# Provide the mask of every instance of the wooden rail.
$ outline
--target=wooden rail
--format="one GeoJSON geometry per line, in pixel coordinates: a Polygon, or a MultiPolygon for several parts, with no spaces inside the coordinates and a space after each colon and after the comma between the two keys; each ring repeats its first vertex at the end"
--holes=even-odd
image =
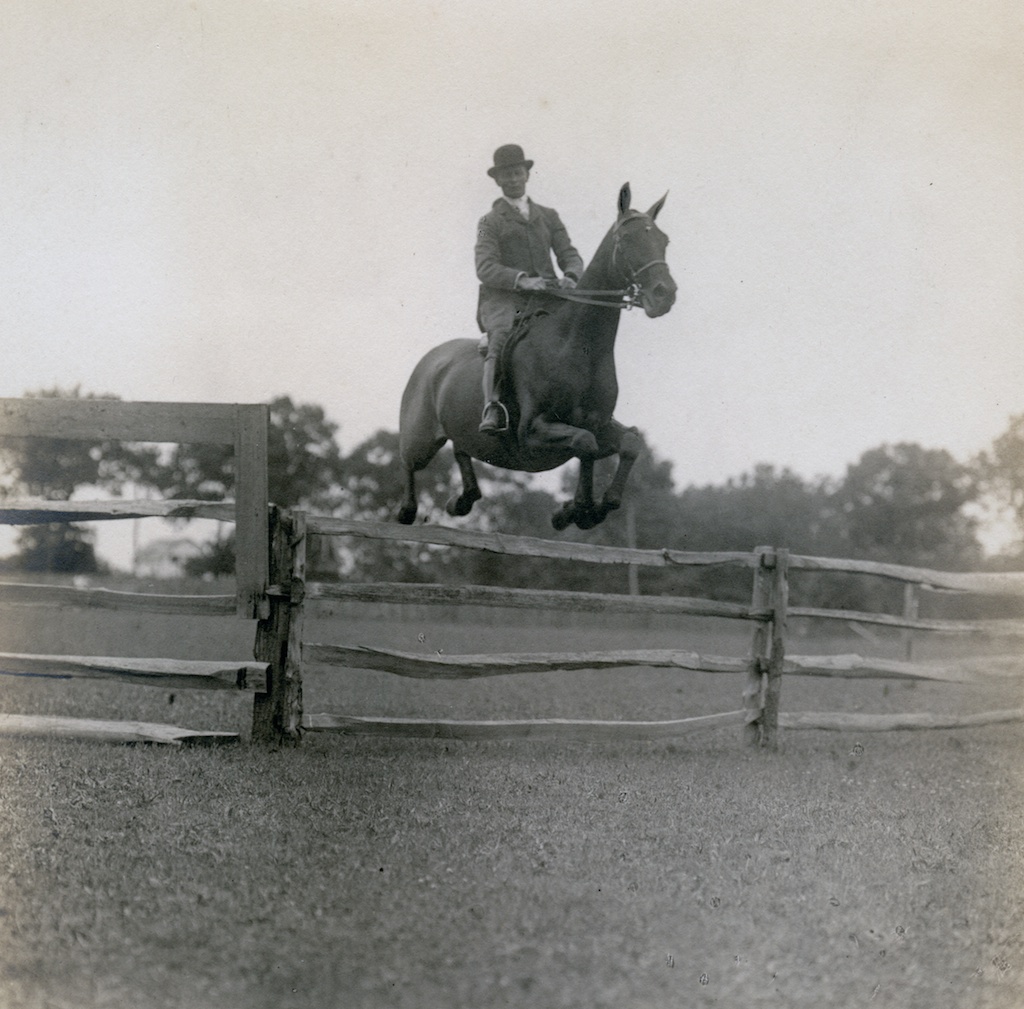
{"type": "Polygon", "coordinates": [[[236,597],[232,595],[213,595],[163,594],[128,592],[101,588],[49,585],[33,583],[0,582],[0,605],[44,606],[203,616],[224,616],[236,613],[236,597]]]}
{"type": "Polygon", "coordinates": [[[942,715],[927,713],[907,713],[885,714],[818,712],[792,712],[780,714],[779,725],[787,729],[805,729],[843,731],[880,731],[965,728],[1012,722],[1024,721],[1024,709],[1013,709],[962,715],[942,715]]]}
{"type": "Polygon", "coordinates": [[[189,745],[220,745],[239,742],[238,733],[199,731],[165,724],[134,721],[109,721],[52,716],[15,714],[0,714],[0,735],[27,738],[64,738],[111,743],[189,745]]]}
{"type": "Polygon", "coordinates": [[[66,522],[98,521],[158,517],[187,520],[201,518],[229,521],[235,520],[235,505],[233,501],[213,502],[190,500],[174,500],[53,501],[6,499],[0,502],[0,524],[13,525],[25,525],[66,522]]]}
{"type": "Polygon", "coordinates": [[[469,548],[505,555],[652,567],[694,567],[721,566],[756,567],[757,556],[749,552],[692,552],[665,549],[647,550],[540,539],[529,537],[436,526],[404,526],[387,523],[359,521],[309,515],[307,519],[309,533],[327,536],[349,535],[387,541],[402,541],[469,548]]]}
{"type": "MultiPolygon", "coordinates": [[[[385,671],[404,677],[423,679],[472,679],[520,673],[544,673],[581,670],[656,668],[708,673],[743,673],[749,671],[750,659],[702,654],[678,650],[616,650],[597,652],[503,653],[427,655],[369,647],[305,642],[302,647],[303,664],[385,671]]],[[[1012,654],[963,659],[955,662],[924,664],[847,654],[826,656],[792,655],[784,657],[782,669],[786,675],[813,676],[854,679],[906,680],[974,684],[993,684],[1024,676],[1024,655],[1012,654]]]]}
{"type": "Polygon", "coordinates": [[[153,658],[136,658],[0,653],[0,674],[56,678],[76,677],[106,679],[162,688],[267,691],[267,663],[153,658]]]}
{"type": "Polygon", "coordinates": [[[493,721],[459,721],[394,718],[368,718],[326,713],[305,715],[302,727],[309,731],[331,731],[351,735],[395,736],[466,740],[525,739],[553,738],[575,741],[654,740],[677,737],[689,731],[742,724],[746,713],[741,710],[731,712],[666,721],[613,721],[549,719],[493,721]]]}
{"type": "Polygon", "coordinates": [[[765,609],[754,609],[744,604],[673,596],[635,596],[552,590],[531,590],[488,586],[392,583],[363,583],[343,584],[313,582],[306,585],[306,599],[310,601],[331,600],[428,605],[443,604],[462,606],[470,605],[516,609],[541,608],[545,610],[609,613],[642,613],[688,615],[762,621],[770,620],[771,612],[765,609]]]}
{"type": "Polygon", "coordinates": [[[387,671],[400,676],[424,679],[468,679],[520,673],[537,673],[559,671],[644,668],[671,668],[702,672],[741,673],[746,671],[749,662],[743,659],[669,650],[545,653],[468,654],[423,656],[412,653],[356,646],[304,643],[302,653],[304,665],[312,664],[387,671]]]}

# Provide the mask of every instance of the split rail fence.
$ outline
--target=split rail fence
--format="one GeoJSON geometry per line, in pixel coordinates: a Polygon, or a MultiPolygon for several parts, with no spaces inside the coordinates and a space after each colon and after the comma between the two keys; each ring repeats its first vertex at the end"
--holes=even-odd
{"type": "MultiPolygon", "coordinates": [[[[750,743],[775,748],[780,728],[873,730],[947,728],[1024,720],[1022,707],[969,715],[780,712],[783,676],[873,678],[995,685],[1020,680],[1024,669],[1019,643],[1024,636],[1023,620],[937,620],[918,616],[919,589],[1024,599],[1024,574],[950,573],[884,563],[801,556],[768,546],[749,552],[705,553],[608,547],[440,527],[361,522],[277,509],[268,503],[266,456],[268,414],[266,406],[42,399],[0,401],[0,437],[233,444],[236,462],[236,501],[0,501],[0,524],[30,524],[160,516],[212,518],[236,523],[236,592],[231,595],[179,595],[123,592],[66,586],[0,583],[0,604],[103,608],[199,617],[232,615],[257,621],[252,661],[200,661],[85,656],[0,654],[0,674],[101,677],[161,686],[252,691],[254,742],[297,742],[304,731],[467,739],[556,737],[588,740],[614,738],[655,739],[735,723],[750,743]],[[743,683],[735,710],[661,722],[551,719],[512,721],[451,721],[303,712],[303,666],[384,670],[400,676],[456,680],[518,673],[640,667],[739,675],[743,683]],[[680,650],[487,654],[430,656],[364,647],[354,642],[314,642],[303,640],[306,609],[338,600],[377,603],[474,606],[580,612],[711,617],[746,622],[753,628],[747,655],[719,656],[680,650]],[[641,596],[468,585],[313,582],[306,578],[306,547],[311,535],[405,541],[508,555],[634,567],[731,567],[749,570],[752,585],[749,604],[676,596],[641,596]],[[994,638],[1018,643],[1015,651],[938,663],[897,660],[850,655],[799,655],[787,651],[787,622],[796,618],[842,622],[860,628],[875,626],[917,633],[994,638]],[[905,584],[902,614],[789,606],[790,582],[800,572],[830,572],[878,577],[905,584]]],[[[0,732],[175,742],[238,737],[229,733],[201,733],[172,726],[0,715],[0,732]]]]}
{"type": "Polygon", "coordinates": [[[787,620],[801,618],[901,629],[905,632],[992,637],[1019,642],[1024,636],[1024,620],[943,620],[918,617],[917,593],[922,589],[1024,598],[1024,574],[949,573],[892,564],[792,555],[786,550],[763,546],[754,551],[705,553],[608,547],[438,527],[414,527],[344,520],[295,512],[284,517],[277,542],[281,553],[270,575],[288,652],[282,724],[293,738],[303,730],[464,739],[544,737],[579,739],[655,739],[732,723],[740,725],[748,742],[769,748],[777,746],[779,728],[873,731],[920,728],[949,728],[1024,720],[1024,709],[1016,708],[969,715],[779,712],[783,675],[912,680],[995,685],[1024,675],[1024,658],[1019,651],[937,663],[843,655],[787,654],[787,620]],[[302,666],[306,664],[380,670],[407,677],[453,679],[563,670],[652,667],[742,675],[744,685],[737,710],[682,719],[640,722],[549,719],[515,721],[446,721],[302,712],[302,666]],[[338,600],[425,605],[455,605],[628,614],[667,614],[743,620],[753,625],[749,655],[719,656],[679,650],[503,654],[423,655],[363,647],[355,643],[321,643],[302,640],[305,607],[338,600]],[[482,550],[505,555],[653,567],[740,567],[751,572],[752,590],[749,604],[676,596],[639,596],[465,585],[386,583],[357,584],[305,582],[306,537],[311,536],[352,536],[482,550]],[[867,575],[901,582],[906,586],[904,612],[899,615],[789,605],[790,582],[795,572],[829,572],[867,575]]]}

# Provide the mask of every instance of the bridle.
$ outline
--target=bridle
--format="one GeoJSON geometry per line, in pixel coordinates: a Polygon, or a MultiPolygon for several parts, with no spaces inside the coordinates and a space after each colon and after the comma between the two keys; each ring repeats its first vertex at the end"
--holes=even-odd
{"type": "MultiPolygon", "coordinates": [[[[626,264],[617,264],[616,259],[620,257],[621,229],[627,222],[640,219],[649,219],[646,214],[638,211],[631,211],[614,225],[613,232],[613,245],[611,263],[613,271],[618,266],[627,285],[623,289],[591,290],[553,288],[543,293],[572,302],[624,310],[628,310],[638,305],[640,296],[643,290],[640,275],[650,268],[659,265],[668,265],[665,259],[654,259],[635,269],[626,264]]],[[[654,227],[653,221],[649,221],[647,231],[654,227]]]]}

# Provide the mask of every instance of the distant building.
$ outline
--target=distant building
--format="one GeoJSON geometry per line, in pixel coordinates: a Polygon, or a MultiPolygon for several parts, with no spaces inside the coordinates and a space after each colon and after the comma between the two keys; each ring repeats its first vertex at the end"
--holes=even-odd
{"type": "Polygon", "coordinates": [[[136,550],[134,569],[136,574],[141,577],[158,578],[173,578],[182,576],[185,572],[185,565],[188,560],[198,557],[203,552],[201,546],[191,539],[184,537],[153,540],[136,550]]]}

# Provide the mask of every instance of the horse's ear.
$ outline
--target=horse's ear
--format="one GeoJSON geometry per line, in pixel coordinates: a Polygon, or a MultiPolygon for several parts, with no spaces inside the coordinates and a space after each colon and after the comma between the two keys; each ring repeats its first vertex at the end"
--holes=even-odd
{"type": "Polygon", "coordinates": [[[618,201],[619,215],[624,214],[629,209],[631,200],[631,193],[630,184],[627,182],[621,187],[618,201]]]}
{"type": "Polygon", "coordinates": [[[648,216],[653,220],[655,219],[662,208],[667,198],[667,192],[657,201],[656,201],[648,211],[648,216]]]}

